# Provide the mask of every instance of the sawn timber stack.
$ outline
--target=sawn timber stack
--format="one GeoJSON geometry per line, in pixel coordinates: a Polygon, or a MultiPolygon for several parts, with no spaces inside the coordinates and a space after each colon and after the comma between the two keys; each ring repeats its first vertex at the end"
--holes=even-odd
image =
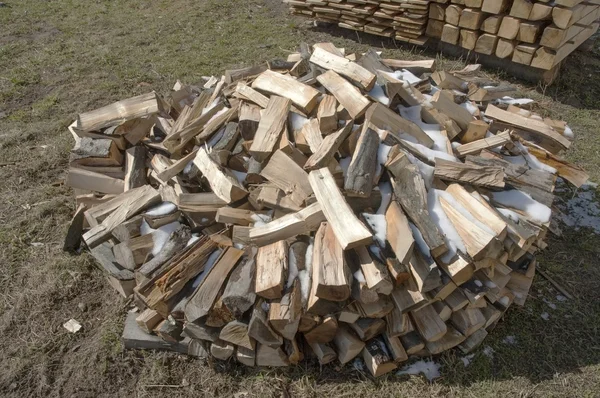
{"type": "Polygon", "coordinates": [[[152,92],[81,114],[69,128],[77,144],[72,152],[67,183],[75,190],[77,209],[65,240],[65,250],[76,251],[82,240],[114,288],[125,297],[132,296],[139,312],[129,317],[122,340],[128,348],[167,349],[226,360],[232,358],[248,366],[286,366],[314,356],[321,364],[337,361],[344,364],[360,355],[374,377],[391,371],[411,356],[435,355],[457,346],[466,353],[478,346],[512,304],[524,305],[536,270],[535,252],[545,247],[557,175],[577,186],[587,181],[587,173],[559,157],[571,144],[573,134],[565,122],[543,118],[534,113],[535,103],[507,98],[515,88],[478,77],[476,64],[455,72],[435,71],[435,61],[408,61],[380,58],[375,51],[345,57],[330,43],[304,45],[287,59],[228,72],[195,85],[177,84],[166,97],[152,92]]]}

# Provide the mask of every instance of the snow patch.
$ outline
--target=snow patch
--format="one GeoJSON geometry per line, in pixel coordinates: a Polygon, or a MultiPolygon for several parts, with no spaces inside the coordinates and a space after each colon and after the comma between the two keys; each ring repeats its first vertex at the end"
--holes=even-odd
{"type": "Polygon", "coordinates": [[[491,360],[494,356],[494,352],[495,352],[493,348],[489,346],[485,346],[483,350],[483,354],[490,358],[491,360]]]}
{"type": "Polygon", "coordinates": [[[540,224],[544,224],[550,221],[551,213],[551,209],[543,204],[540,203],[533,199],[530,195],[518,190],[506,190],[508,191],[493,192],[492,195],[494,201],[502,205],[525,212],[531,220],[540,224]]]}
{"type": "Polygon", "coordinates": [[[560,219],[564,224],[577,230],[581,228],[591,228],[596,234],[600,234],[600,207],[595,191],[591,185],[584,185],[569,199],[560,201],[557,206],[560,210],[562,214],[559,215],[560,219]]]}
{"type": "Polygon", "coordinates": [[[371,229],[374,233],[374,238],[380,246],[385,247],[386,238],[387,232],[387,225],[385,215],[381,214],[376,214],[362,213],[365,220],[369,225],[371,229]]]}
{"type": "Polygon", "coordinates": [[[507,336],[503,339],[503,343],[507,344],[512,345],[516,344],[516,340],[517,341],[515,336],[507,336]]]}
{"type": "Polygon", "coordinates": [[[294,254],[294,252],[291,246],[290,247],[288,251],[288,279],[286,285],[287,289],[288,288],[292,285],[294,281],[298,276],[299,272],[298,270],[296,258],[293,254],[294,254]]]}
{"type": "Polygon", "coordinates": [[[145,215],[154,217],[167,215],[172,213],[177,209],[176,205],[170,202],[162,202],[162,203],[154,207],[153,207],[145,213],[145,215]]]}
{"type": "Polygon", "coordinates": [[[370,91],[369,91],[368,95],[373,98],[377,101],[386,106],[390,105],[390,98],[388,98],[383,89],[381,85],[375,84],[372,90],[370,91]]]}
{"type": "Polygon", "coordinates": [[[379,188],[382,198],[381,203],[377,211],[377,214],[385,214],[390,204],[392,196],[392,185],[388,182],[383,182],[379,184],[379,188]]]}
{"type": "Polygon", "coordinates": [[[476,354],[471,354],[460,358],[464,366],[464,367],[468,367],[472,361],[475,355],[476,354]]]}
{"type": "Polygon", "coordinates": [[[546,312],[544,312],[540,315],[543,320],[548,321],[550,317],[550,315],[546,312]]]}
{"type": "Polygon", "coordinates": [[[435,362],[431,361],[420,360],[408,366],[405,366],[403,369],[396,373],[397,376],[408,374],[409,375],[417,375],[423,373],[430,382],[437,378],[441,377],[440,370],[441,366],[435,362]]]}

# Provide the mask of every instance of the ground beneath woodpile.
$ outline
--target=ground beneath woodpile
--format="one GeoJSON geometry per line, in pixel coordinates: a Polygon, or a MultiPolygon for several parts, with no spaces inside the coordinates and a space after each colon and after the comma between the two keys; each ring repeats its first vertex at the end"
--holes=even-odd
{"type": "MultiPolygon", "coordinates": [[[[294,50],[299,42],[331,41],[350,52],[365,50],[369,45],[383,50],[386,57],[417,59],[436,55],[384,39],[336,29],[313,27],[309,22],[289,16],[279,0],[102,0],[79,2],[64,0],[4,0],[0,5],[0,243],[0,396],[44,396],[90,397],[119,396],[225,396],[330,397],[379,395],[411,397],[424,396],[596,396],[600,390],[600,259],[600,238],[588,217],[599,216],[594,185],[581,192],[561,188],[559,207],[573,226],[562,226],[562,237],[550,235],[548,249],[540,258],[541,267],[575,297],[568,301],[544,279],[537,275],[527,307],[512,309],[479,350],[467,358],[454,351],[433,359],[440,367],[441,378],[431,384],[423,376],[390,375],[373,381],[363,370],[309,363],[283,370],[251,369],[229,363],[213,363],[170,353],[124,352],[119,339],[129,305],[110,289],[88,254],[73,256],[61,253],[62,241],[75,204],[63,180],[72,141],[66,128],[78,113],[154,89],[165,94],[177,79],[194,84],[202,76],[283,56],[294,50]],[[77,334],[68,333],[61,325],[72,317],[84,325],[77,334]]],[[[586,168],[596,182],[600,181],[600,136],[597,125],[600,118],[600,55],[597,42],[591,50],[570,56],[557,83],[550,87],[526,85],[493,70],[486,71],[491,77],[508,79],[520,85],[522,93],[539,101],[543,114],[567,120],[578,137],[567,158],[586,168]]],[[[439,58],[442,68],[459,67],[462,63],[439,58]]]]}

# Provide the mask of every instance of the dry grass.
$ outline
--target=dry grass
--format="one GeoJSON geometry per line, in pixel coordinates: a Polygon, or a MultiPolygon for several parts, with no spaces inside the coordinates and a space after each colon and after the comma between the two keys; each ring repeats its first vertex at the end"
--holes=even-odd
{"type": "MultiPolygon", "coordinates": [[[[127,306],[107,286],[87,254],[72,257],[61,252],[61,242],[74,205],[69,191],[62,183],[71,141],[66,127],[78,112],[153,89],[165,93],[177,78],[192,84],[204,75],[285,55],[300,42],[331,41],[352,51],[364,50],[368,45],[384,49],[386,56],[415,58],[434,55],[410,48],[397,48],[394,42],[335,29],[313,29],[305,21],[289,17],[278,0],[184,1],[101,0],[90,2],[23,0],[7,0],[8,7],[0,7],[0,178],[3,184],[0,194],[0,328],[1,396],[10,396],[208,396],[362,396],[377,394],[383,396],[596,396],[600,390],[600,348],[597,343],[600,311],[599,237],[589,233],[566,230],[563,238],[553,238],[540,263],[578,297],[551,310],[541,299],[555,301],[556,293],[546,281],[537,277],[527,308],[512,310],[485,344],[496,351],[492,359],[478,351],[469,368],[463,368],[459,353],[448,353],[436,360],[443,364],[442,379],[430,385],[424,379],[392,376],[374,380],[348,366],[320,368],[313,363],[286,370],[260,370],[219,363],[214,364],[168,353],[123,352],[119,339],[127,306]],[[83,330],[72,336],[60,326],[71,317],[83,323],[83,330]],[[516,336],[517,344],[509,345],[502,342],[506,335],[516,336]],[[551,313],[549,322],[539,318],[542,311],[551,313]],[[183,385],[179,387],[150,387],[154,385],[183,385]]],[[[596,53],[576,54],[568,63],[561,81],[546,90],[524,85],[522,91],[538,99],[548,114],[568,119],[579,136],[569,157],[589,169],[595,181],[599,180],[598,94],[600,85],[596,75],[600,59],[596,53]]],[[[461,64],[439,58],[447,69],[461,64]]]]}

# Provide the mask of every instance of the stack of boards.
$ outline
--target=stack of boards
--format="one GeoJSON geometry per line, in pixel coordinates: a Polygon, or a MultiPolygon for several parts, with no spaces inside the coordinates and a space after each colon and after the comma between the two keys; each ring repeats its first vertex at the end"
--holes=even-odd
{"type": "Polygon", "coordinates": [[[482,54],[491,55],[517,63],[544,70],[551,70],[588,39],[597,31],[600,14],[600,0],[559,0],[551,1],[509,0],[450,0],[446,4],[436,3],[431,5],[427,32],[428,36],[439,38],[443,41],[482,54]]]}
{"type": "Polygon", "coordinates": [[[248,366],[286,366],[313,357],[321,364],[362,358],[373,376],[385,374],[413,356],[430,356],[457,347],[466,353],[478,346],[512,304],[524,305],[536,270],[536,251],[545,248],[557,175],[579,187],[588,179],[585,172],[559,157],[571,144],[572,134],[565,122],[539,117],[532,101],[506,101],[515,88],[479,77],[477,64],[455,72],[435,71],[435,61],[408,61],[380,58],[373,49],[363,55],[347,54],[329,43],[304,45],[287,59],[227,72],[196,85],[177,84],[166,97],[151,92],[81,114],[70,128],[76,142],[67,181],[75,190],[77,207],[64,247],[75,252],[83,241],[113,287],[124,297],[132,297],[138,311],[129,315],[122,341],[129,348],[167,349],[202,357],[236,360],[248,366]]]}
{"type": "Polygon", "coordinates": [[[334,23],[341,27],[392,38],[413,44],[422,45],[426,43],[427,39],[424,34],[428,19],[428,7],[431,0],[394,0],[384,1],[362,0],[282,0],[290,5],[291,13],[313,18],[318,21],[334,23]]]}

